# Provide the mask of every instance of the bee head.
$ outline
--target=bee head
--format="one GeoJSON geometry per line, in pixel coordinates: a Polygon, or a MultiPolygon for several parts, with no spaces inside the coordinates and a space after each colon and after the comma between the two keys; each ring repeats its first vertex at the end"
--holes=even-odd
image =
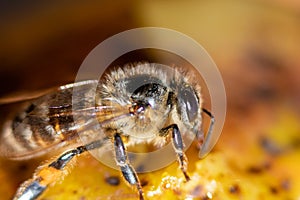
{"type": "Polygon", "coordinates": [[[166,103],[168,96],[167,88],[157,83],[149,83],[141,86],[136,89],[132,94],[131,99],[132,103],[132,107],[130,109],[130,113],[135,116],[140,120],[146,122],[150,122],[152,117],[157,117],[154,113],[160,112],[164,112],[167,110],[166,107],[166,103]]]}

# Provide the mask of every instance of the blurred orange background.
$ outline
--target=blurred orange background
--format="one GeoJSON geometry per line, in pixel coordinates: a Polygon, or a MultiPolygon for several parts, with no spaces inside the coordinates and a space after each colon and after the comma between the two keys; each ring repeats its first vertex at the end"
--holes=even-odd
{"type": "MultiPolygon", "coordinates": [[[[223,133],[211,158],[213,158],[215,152],[226,157],[228,163],[235,163],[237,171],[242,169],[255,170],[266,160],[281,167],[268,169],[266,173],[270,176],[281,178],[278,173],[284,174],[284,180],[289,180],[289,189],[281,189],[279,184],[263,187],[270,181],[261,180],[258,185],[263,188],[251,194],[261,194],[252,197],[258,199],[300,199],[300,178],[297,172],[300,167],[300,128],[299,124],[300,110],[300,41],[300,1],[267,0],[243,1],[234,0],[192,1],[118,1],[114,2],[102,1],[97,2],[88,0],[86,1],[17,1],[0,3],[0,99],[61,85],[74,81],[77,71],[87,54],[102,41],[115,34],[128,29],[147,26],[163,27],[173,29],[192,37],[206,49],[216,63],[223,77],[227,95],[227,116],[223,133]],[[273,155],[272,147],[280,151],[279,155],[273,155]]],[[[20,170],[17,165],[15,170],[21,175],[7,173],[6,161],[0,161],[0,178],[8,184],[0,190],[0,195],[9,198],[20,182],[29,177],[38,162],[34,160],[32,166],[26,162],[26,170],[20,170]]],[[[246,199],[249,191],[228,198],[246,199]]],[[[250,175],[239,180],[252,182],[254,176],[250,175]]],[[[232,170],[231,164],[225,166],[232,170]]],[[[234,177],[239,179],[239,172],[234,177]]],[[[6,114],[2,111],[1,118],[6,114]]]]}

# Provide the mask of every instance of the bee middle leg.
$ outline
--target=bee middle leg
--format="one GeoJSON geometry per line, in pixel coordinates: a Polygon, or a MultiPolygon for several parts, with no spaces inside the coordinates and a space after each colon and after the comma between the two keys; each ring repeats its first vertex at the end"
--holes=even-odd
{"type": "Polygon", "coordinates": [[[172,124],[160,130],[160,136],[166,136],[169,132],[169,130],[172,130],[172,140],[173,146],[177,155],[180,168],[183,173],[183,174],[185,177],[186,181],[189,181],[190,179],[189,175],[187,173],[187,159],[185,154],[183,150],[184,149],[184,145],[181,134],[177,125],[176,124],[172,124]]]}
{"type": "Polygon", "coordinates": [[[141,184],[136,173],[134,169],[130,164],[127,155],[126,150],[121,137],[117,132],[114,136],[114,144],[116,159],[117,164],[120,168],[123,175],[126,181],[131,185],[135,185],[137,188],[139,195],[140,200],[142,200],[144,199],[141,184]]]}

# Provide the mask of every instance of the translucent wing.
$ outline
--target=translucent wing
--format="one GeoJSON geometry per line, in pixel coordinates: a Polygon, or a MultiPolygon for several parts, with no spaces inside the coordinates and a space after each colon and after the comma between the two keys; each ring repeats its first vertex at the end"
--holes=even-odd
{"type": "Polygon", "coordinates": [[[62,150],[73,145],[79,145],[81,142],[77,134],[81,132],[87,132],[91,135],[100,130],[99,121],[103,123],[108,120],[113,120],[115,110],[123,109],[112,105],[108,106],[101,105],[99,101],[95,102],[95,94],[98,80],[90,80],[62,86],[57,90],[44,95],[26,103],[23,110],[14,116],[12,119],[5,122],[2,128],[1,141],[0,148],[1,154],[11,159],[25,159],[45,154],[45,153],[59,149],[62,150]]]}

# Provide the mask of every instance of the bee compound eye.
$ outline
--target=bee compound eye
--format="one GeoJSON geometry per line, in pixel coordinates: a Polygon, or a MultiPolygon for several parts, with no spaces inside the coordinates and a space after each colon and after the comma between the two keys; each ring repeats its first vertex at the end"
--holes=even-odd
{"type": "Polygon", "coordinates": [[[194,90],[189,86],[181,89],[178,95],[179,102],[181,107],[180,110],[180,111],[183,116],[187,116],[187,117],[190,122],[195,121],[198,115],[200,103],[199,104],[199,99],[196,94],[194,90]]]}

